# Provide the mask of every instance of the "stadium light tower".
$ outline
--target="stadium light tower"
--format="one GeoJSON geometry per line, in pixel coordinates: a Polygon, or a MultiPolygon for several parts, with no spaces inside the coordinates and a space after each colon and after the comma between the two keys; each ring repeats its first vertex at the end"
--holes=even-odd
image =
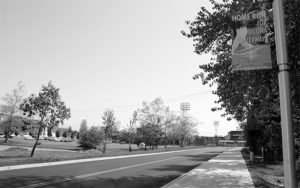
{"type": "Polygon", "coordinates": [[[187,111],[191,110],[190,109],[190,103],[186,102],[182,102],[181,104],[180,102],[180,109],[182,113],[182,116],[185,117],[187,116],[187,111]]]}

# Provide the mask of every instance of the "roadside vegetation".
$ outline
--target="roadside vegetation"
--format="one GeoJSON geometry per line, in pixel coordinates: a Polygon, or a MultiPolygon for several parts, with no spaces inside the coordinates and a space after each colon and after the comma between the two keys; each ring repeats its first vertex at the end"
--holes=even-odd
{"type": "MultiPolygon", "coordinates": [[[[268,168],[266,164],[279,162],[283,159],[282,155],[280,104],[279,96],[278,67],[276,60],[276,50],[274,28],[272,17],[272,8],[269,3],[265,7],[270,19],[268,22],[268,39],[271,49],[272,69],[263,70],[241,71],[232,71],[232,49],[233,33],[236,32],[231,20],[233,6],[243,11],[243,7],[238,7],[247,4],[251,11],[251,0],[235,0],[231,1],[225,0],[219,1],[211,0],[212,7],[211,11],[202,6],[194,20],[186,22],[188,26],[187,31],[182,31],[182,34],[193,41],[194,51],[200,55],[208,53],[214,55],[210,62],[205,62],[199,65],[199,73],[194,75],[194,79],[200,79],[203,85],[208,85],[214,89],[213,94],[217,95],[218,99],[215,106],[211,111],[220,111],[224,112],[223,116],[229,120],[234,119],[240,122],[240,126],[244,131],[245,140],[251,154],[251,160],[253,160],[252,156],[256,157],[260,156],[262,162],[260,168],[268,168]]],[[[300,31],[300,2],[284,0],[286,27],[286,33],[288,48],[288,56],[290,69],[291,95],[292,113],[293,123],[295,127],[295,141],[299,140],[300,136],[300,73],[300,39],[299,35],[300,31]]],[[[295,149],[295,158],[299,159],[299,143],[296,142],[295,149]]],[[[273,173],[270,168],[267,173],[273,173]]]]}

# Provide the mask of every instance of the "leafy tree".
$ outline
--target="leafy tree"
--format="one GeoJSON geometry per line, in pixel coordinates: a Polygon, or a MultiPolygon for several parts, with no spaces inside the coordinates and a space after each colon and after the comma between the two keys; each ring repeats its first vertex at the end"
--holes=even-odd
{"type": "Polygon", "coordinates": [[[59,138],[60,136],[60,131],[58,129],[56,132],[56,137],[59,138]]]}
{"type": "Polygon", "coordinates": [[[190,116],[188,117],[179,117],[179,124],[177,132],[180,136],[180,140],[184,143],[189,142],[187,141],[191,142],[190,141],[197,132],[195,128],[197,125],[198,124],[197,121],[190,116]]]}
{"type": "Polygon", "coordinates": [[[111,109],[106,109],[103,114],[102,117],[104,128],[104,133],[105,137],[103,147],[103,153],[107,152],[106,151],[106,141],[107,143],[109,139],[110,141],[114,135],[115,135],[117,131],[117,127],[118,123],[116,120],[114,113],[115,112],[111,109]]]}
{"type": "Polygon", "coordinates": [[[155,145],[156,147],[160,141],[161,137],[163,134],[161,127],[162,126],[160,126],[156,124],[152,124],[148,123],[149,124],[144,124],[140,126],[137,130],[137,134],[141,136],[142,140],[146,143],[145,150],[149,145],[151,149],[153,149],[155,145]]]}
{"type": "Polygon", "coordinates": [[[71,135],[72,131],[72,127],[70,125],[67,131],[67,133],[70,133],[71,135]]]}
{"type": "Polygon", "coordinates": [[[81,136],[85,134],[86,131],[88,131],[88,127],[86,119],[83,119],[80,125],[80,127],[78,135],[79,139],[78,137],[79,141],[80,143],[81,136]]]}
{"type": "MultiPolygon", "coordinates": [[[[203,85],[216,86],[212,94],[216,94],[219,98],[216,102],[218,106],[212,109],[213,111],[220,110],[224,110],[223,116],[227,116],[228,119],[234,118],[238,121],[243,122],[247,119],[249,113],[254,115],[258,123],[259,128],[263,133],[262,139],[260,143],[264,143],[265,146],[272,145],[280,148],[281,142],[272,142],[275,140],[280,140],[280,117],[278,80],[277,76],[278,72],[276,61],[274,30],[273,19],[268,23],[270,27],[268,31],[271,49],[273,69],[269,70],[241,71],[233,72],[231,62],[232,25],[231,22],[231,8],[239,4],[247,3],[251,4],[252,0],[235,0],[231,1],[225,0],[220,1],[210,0],[213,6],[211,11],[207,10],[206,8],[202,7],[194,21],[188,21],[189,32],[183,31],[182,34],[194,41],[195,52],[200,55],[204,53],[210,53],[214,56],[209,63],[199,65],[200,73],[194,76],[194,79],[201,78],[203,85]]],[[[294,120],[299,120],[300,116],[300,78],[299,74],[300,66],[299,62],[300,58],[300,39],[299,35],[300,27],[300,5],[299,1],[290,1],[284,0],[285,15],[286,23],[286,31],[287,41],[289,48],[288,56],[290,65],[293,113],[294,120]]]]}
{"type": "Polygon", "coordinates": [[[133,151],[132,150],[131,144],[132,144],[135,138],[136,132],[136,125],[137,117],[137,113],[138,112],[134,111],[132,119],[130,119],[130,122],[128,126],[127,124],[127,128],[125,134],[129,144],[129,152],[133,151]]]}
{"type": "Polygon", "coordinates": [[[14,125],[14,121],[17,121],[17,116],[21,116],[21,112],[19,108],[19,107],[22,102],[23,97],[25,92],[25,88],[24,90],[25,85],[20,82],[19,82],[16,89],[13,90],[12,93],[6,93],[4,97],[2,97],[3,104],[0,106],[0,110],[5,114],[3,123],[2,121],[1,124],[1,129],[5,130],[4,131],[5,137],[5,143],[7,143],[10,134],[12,134],[16,129],[16,127],[12,125],[14,125]]]}
{"type": "Polygon", "coordinates": [[[80,141],[80,145],[85,149],[96,149],[99,144],[103,141],[104,137],[104,132],[97,126],[92,126],[91,128],[84,132],[81,136],[80,141]]]}
{"type": "Polygon", "coordinates": [[[166,114],[168,110],[168,108],[164,106],[163,100],[160,98],[156,98],[156,99],[148,104],[147,102],[143,102],[143,107],[137,111],[137,119],[141,125],[151,124],[156,125],[160,125],[161,127],[166,118],[166,114]]]}
{"type": "Polygon", "coordinates": [[[75,129],[73,132],[72,130],[71,137],[72,139],[76,137],[78,133],[77,132],[75,129]]]}
{"type": "Polygon", "coordinates": [[[68,132],[66,131],[64,131],[62,135],[64,138],[67,138],[68,132]]]}
{"type": "Polygon", "coordinates": [[[47,130],[47,135],[48,137],[52,137],[52,130],[53,129],[49,128],[47,130]]]}
{"type": "Polygon", "coordinates": [[[39,118],[39,128],[36,141],[34,145],[31,153],[31,157],[33,156],[36,147],[42,130],[49,125],[54,125],[58,126],[58,125],[63,123],[65,119],[69,119],[71,115],[70,110],[61,99],[59,92],[59,88],[56,88],[50,81],[47,86],[43,85],[41,90],[37,96],[33,94],[26,98],[20,106],[26,116],[30,117],[34,117],[39,118]]]}

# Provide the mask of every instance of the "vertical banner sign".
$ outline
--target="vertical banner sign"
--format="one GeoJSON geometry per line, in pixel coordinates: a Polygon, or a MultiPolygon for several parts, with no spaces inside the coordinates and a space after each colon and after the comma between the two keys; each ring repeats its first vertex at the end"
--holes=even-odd
{"type": "Polygon", "coordinates": [[[263,0],[259,2],[254,1],[250,2],[246,0],[243,0],[238,3],[232,7],[232,13],[231,18],[233,29],[232,56],[233,71],[246,70],[271,69],[272,67],[270,46],[268,41],[269,35],[267,22],[269,19],[270,15],[267,8],[269,4],[263,0]]]}

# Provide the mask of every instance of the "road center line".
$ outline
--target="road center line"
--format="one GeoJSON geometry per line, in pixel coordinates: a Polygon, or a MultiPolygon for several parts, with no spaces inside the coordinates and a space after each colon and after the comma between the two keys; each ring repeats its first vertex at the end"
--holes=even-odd
{"type": "Polygon", "coordinates": [[[164,161],[175,159],[181,157],[171,157],[173,158],[164,159],[150,162],[142,163],[134,165],[132,165],[124,167],[117,168],[108,170],[97,172],[86,174],[80,175],[73,177],[64,178],[60,180],[56,180],[48,182],[44,182],[20,187],[18,188],[33,188],[48,185],[65,182],[89,177],[94,176],[95,176],[107,173],[123,170],[131,168],[133,168],[146,165],[157,163],[164,161]]]}

